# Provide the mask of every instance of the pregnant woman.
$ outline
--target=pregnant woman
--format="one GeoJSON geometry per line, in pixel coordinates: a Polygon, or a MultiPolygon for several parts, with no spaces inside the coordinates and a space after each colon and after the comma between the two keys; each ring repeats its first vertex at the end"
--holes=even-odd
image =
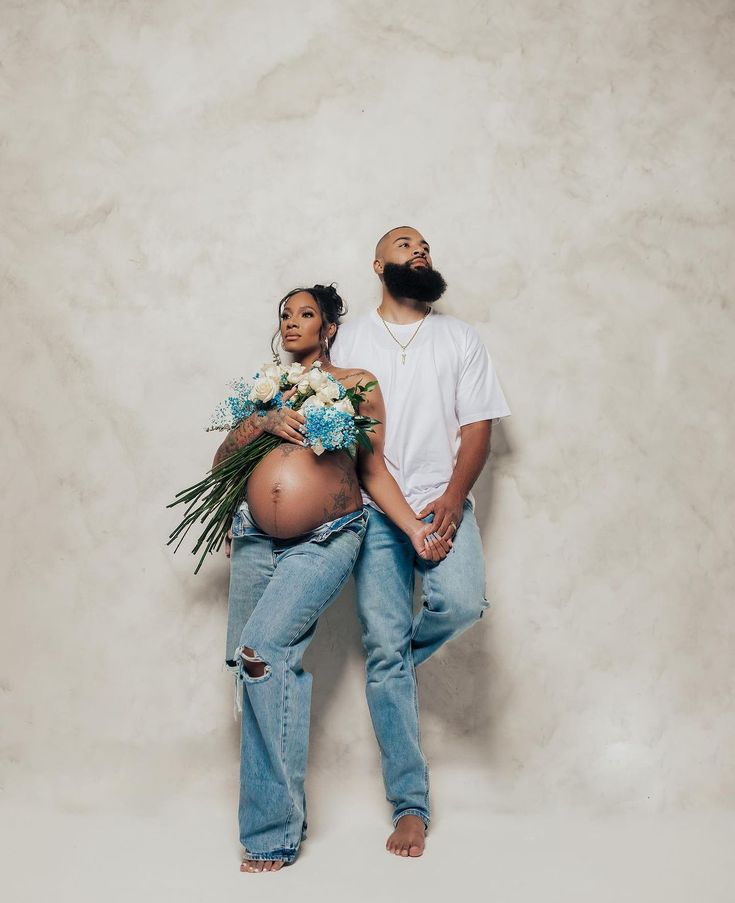
{"type": "MultiPolygon", "coordinates": [[[[419,555],[434,562],[446,556],[450,547],[416,518],[383,461],[385,409],[378,385],[366,397],[359,412],[380,421],[371,434],[373,453],[359,451],[357,462],[344,451],[317,454],[303,444],[303,415],[285,406],[264,415],[254,414],[229,433],[215,455],[214,466],[265,431],[285,440],[259,462],[248,481],[247,500],[233,519],[226,664],[236,672],[242,700],[239,826],[245,854],[242,871],[274,871],[294,861],[307,826],[304,784],[310,717],[311,675],[303,669],[302,658],[314,634],[318,618],[337,595],[353,569],[365,530],[368,514],[362,503],[358,476],[376,503],[408,536],[419,555]]],[[[375,378],[365,370],[344,370],[330,365],[329,351],[345,307],[334,287],[317,285],[289,292],[279,304],[281,345],[307,369],[316,361],[347,389],[375,378]]]]}

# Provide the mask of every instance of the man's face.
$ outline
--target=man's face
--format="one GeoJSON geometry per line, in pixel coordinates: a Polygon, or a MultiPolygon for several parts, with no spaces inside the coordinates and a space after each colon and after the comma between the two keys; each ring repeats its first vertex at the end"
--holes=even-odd
{"type": "Polygon", "coordinates": [[[374,263],[374,269],[392,296],[397,299],[402,298],[430,305],[440,298],[446,288],[446,284],[440,273],[433,268],[430,252],[429,244],[417,230],[409,227],[399,227],[386,234],[379,242],[374,263]]]}
{"type": "Polygon", "coordinates": [[[429,244],[418,231],[409,227],[400,227],[388,233],[381,241],[378,247],[374,267],[376,274],[382,275],[386,264],[409,264],[413,268],[432,267],[429,244]]]}

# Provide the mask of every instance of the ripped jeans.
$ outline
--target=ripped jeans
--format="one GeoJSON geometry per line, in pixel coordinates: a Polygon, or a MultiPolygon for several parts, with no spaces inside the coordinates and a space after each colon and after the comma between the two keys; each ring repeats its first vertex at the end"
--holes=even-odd
{"type": "Polygon", "coordinates": [[[355,564],[366,528],[368,511],[363,509],[319,527],[307,535],[289,540],[276,539],[251,528],[241,531],[233,529],[226,660],[242,690],[240,793],[239,814],[240,840],[250,859],[294,861],[307,824],[304,780],[308,749],[312,676],[302,668],[302,658],[315,633],[318,618],[342,589],[355,564]],[[261,664],[262,677],[251,677],[245,665],[254,659],[261,664]],[[253,651],[247,661],[243,661],[243,648],[253,651]]]}

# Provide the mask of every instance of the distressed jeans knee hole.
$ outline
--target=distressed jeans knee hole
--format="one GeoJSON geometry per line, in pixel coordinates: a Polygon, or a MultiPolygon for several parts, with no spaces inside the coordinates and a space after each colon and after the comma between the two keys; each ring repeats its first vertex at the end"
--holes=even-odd
{"type": "Polygon", "coordinates": [[[243,679],[249,682],[257,682],[267,679],[271,673],[271,668],[269,664],[259,656],[255,649],[245,646],[238,647],[237,653],[241,666],[243,679]]]}

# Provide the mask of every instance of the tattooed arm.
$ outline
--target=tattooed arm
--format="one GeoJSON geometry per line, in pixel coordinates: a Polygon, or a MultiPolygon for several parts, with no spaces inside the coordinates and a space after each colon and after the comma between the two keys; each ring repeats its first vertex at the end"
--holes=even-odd
{"type": "MultiPolygon", "coordinates": [[[[238,450],[254,441],[265,432],[269,432],[289,442],[299,445],[303,445],[303,436],[299,431],[299,427],[305,422],[302,414],[287,407],[283,407],[279,410],[273,410],[264,415],[253,414],[228,433],[225,439],[218,448],[213,461],[213,469],[224,460],[238,450]]],[[[297,389],[294,388],[283,394],[283,401],[288,400],[297,389]]]]}
{"type": "Polygon", "coordinates": [[[221,462],[244,446],[249,444],[264,433],[263,417],[253,414],[240,423],[237,427],[230,431],[215,453],[212,469],[216,468],[221,462]]]}

